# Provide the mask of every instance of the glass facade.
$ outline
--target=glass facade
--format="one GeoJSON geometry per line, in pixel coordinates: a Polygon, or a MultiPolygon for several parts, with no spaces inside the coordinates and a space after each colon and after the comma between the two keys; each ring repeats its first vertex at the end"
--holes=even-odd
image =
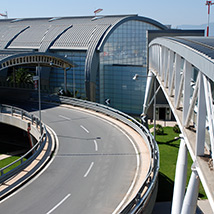
{"type": "Polygon", "coordinates": [[[155,30],[159,29],[159,28],[151,24],[140,21],[135,20],[131,20],[124,23],[117,27],[114,31],[110,36],[104,46],[103,52],[100,53],[100,60],[99,81],[100,85],[99,92],[99,102],[105,104],[106,99],[110,99],[110,106],[125,112],[133,114],[139,114],[142,112],[142,108],[144,100],[144,94],[146,85],[147,65],[147,30],[155,30]],[[138,79],[134,81],[133,78],[136,74],[140,75],[138,79]]]}
{"type": "MultiPolygon", "coordinates": [[[[115,108],[127,113],[139,115],[141,113],[144,100],[144,94],[146,85],[147,65],[147,50],[148,46],[147,37],[147,30],[158,30],[158,27],[142,21],[131,20],[123,23],[117,27],[109,37],[104,45],[103,51],[99,54],[99,64],[97,72],[96,87],[96,102],[106,104],[105,100],[109,99],[111,107],[115,108]],[[140,77],[136,80],[132,80],[136,73],[140,77]]],[[[76,98],[86,99],[85,82],[85,71],[86,51],[81,51],[57,50],[53,53],[66,57],[77,66],[67,71],[67,88],[71,93],[76,92],[76,98]]],[[[64,88],[64,69],[51,68],[50,77],[50,86],[56,93],[60,88],[64,88]]]]}
{"type": "MultiPolygon", "coordinates": [[[[56,54],[63,56],[70,60],[71,62],[75,64],[75,67],[67,71],[67,89],[72,95],[75,90],[75,96],[78,98],[85,99],[86,95],[85,90],[85,64],[86,52],[84,51],[57,51],[56,54]]],[[[52,68],[52,69],[50,73],[50,86],[52,89],[53,87],[55,92],[59,90],[59,88],[64,88],[64,70],[62,69],[56,68],[52,68]]]]}

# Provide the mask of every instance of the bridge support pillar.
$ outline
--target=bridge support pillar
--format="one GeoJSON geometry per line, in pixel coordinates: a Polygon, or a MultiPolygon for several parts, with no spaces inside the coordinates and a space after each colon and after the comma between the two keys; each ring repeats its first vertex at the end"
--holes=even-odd
{"type": "Polygon", "coordinates": [[[195,214],[196,210],[197,202],[198,193],[199,189],[199,177],[197,171],[194,169],[192,169],[192,173],[190,179],[187,190],[184,200],[182,209],[181,214],[195,214]]]}
{"type": "Polygon", "coordinates": [[[175,179],[173,195],[172,207],[171,214],[180,214],[181,212],[183,201],[185,192],[187,173],[187,148],[183,138],[182,137],[180,144],[176,167],[175,179]]]}

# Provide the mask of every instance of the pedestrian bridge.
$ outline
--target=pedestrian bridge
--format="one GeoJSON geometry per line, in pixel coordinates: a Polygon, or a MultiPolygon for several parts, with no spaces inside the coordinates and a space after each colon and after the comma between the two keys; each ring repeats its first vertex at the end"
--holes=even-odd
{"type": "Polygon", "coordinates": [[[214,38],[196,37],[176,37],[174,38],[158,38],[152,41],[149,46],[149,71],[146,90],[144,108],[144,113],[147,113],[149,106],[152,101],[152,91],[155,90],[153,85],[159,84],[158,90],[161,88],[177,121],[181,131],[182,135],[178,157],[176,170],[173,200],[172,207],[172,213],[195,213],[197,203],[199,180],[201,181],[211,206],[214,213],[214,173],[213,169],[214,125],[213,89],[214,73],[214,38]],[[187,168],[187,152],[188,150],[193,161],[191,177],[186,191],[185,192],[187,168]],[[153,76],[157,78],[149,77],[153,76]]]}

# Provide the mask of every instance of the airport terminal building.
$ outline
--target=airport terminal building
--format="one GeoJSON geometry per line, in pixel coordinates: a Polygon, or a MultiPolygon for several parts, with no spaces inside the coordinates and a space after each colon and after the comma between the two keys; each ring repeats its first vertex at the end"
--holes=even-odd
{"type": "Polygon", "coordinates": [[[146,85],[147,65],[148,31],[167,31],[167,27],[154,20],[136,15],[116,15],[112,16],[78,17],[33,18],[17,19],[0,19],[0,82],[5,81],[16,69],[24,66],[34,72],[39,63],[41,67],[41,89],[50,93],[58,92],[59,88],[64,88],[69,91],[77,98],[86,99],[100,103],[105,104],[107,99],[110,106],[128,113],[135,114],[141,114],[144,100],[144,93],[146,85]],[[66,69],[53,63],[54,56],[59,57],[67,62],[72,66],[66,69]],[[47,63],[40,63],[40,58],[35,62],[33,58],[40,55],[42,61],[47,63]],[[134,82],[133,77],[138,74],[140,78],[134,82]]]}
{"type": "MultiPolygon", "coordinates": [[[[77,98],[87,99],[105,104],[105,100],[109,100],[111,106],[129,113],[137,114],[141,114],[144,97],[143,98],[142,93],[145,89],[146,78],[141,78],[137,81],[133,81],[134,74],[146,75],[147,71],[147,50],[148,46],[147,35],[147,30],[163,30],[167,28],[158,22],[151,19],[134,15],[127,15],[121,16],[77,17],[37,18],[27,19],[5,19],[0,20],[0,61],[13,58],[18,54],[35,53],[48,53],[61,56],[65,58],[75,65],[66,71],[67,81],[67,88],[72,94],[74,90],[77,98]]],[[[60,88],[64,88],[64,72],[63,68],[49,67],[41,67],[41,79],[42,89],[48,89],[52,92],[56,92],[60,88]]],[[[12,68],[10,67],[1,71],[1,81],[6,80],[7,76],[12,72],[12,68]]]]}

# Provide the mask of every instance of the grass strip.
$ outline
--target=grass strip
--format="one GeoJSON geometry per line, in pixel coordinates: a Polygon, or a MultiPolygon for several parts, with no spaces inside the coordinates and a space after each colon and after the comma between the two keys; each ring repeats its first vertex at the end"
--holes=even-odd
{"type": "MultiPolygon", "coordinates": [[[[0,160],[0,168],[2,168],[6,166],[19,159],[21,157],[17,156],[13,156],[6,158],[2,160],[0,160]]],[[[8,168],[4,170],[4,174],[5,173],[13,169],[21,164],[21,161],[18,161],[18,162],[14,164],[8,168]]],[[[25,158],[24,161],[26,160],[25,158]]]]}
{"type": "MultiPolygon", "coordinates": [[[[158,202],[167,201],[172,201],[174,183],[177,158],[180,144],[180,140],[178,139],[179,135],[179,134],[174,132],[172,127],[163,127],[164,131],[164,135],[156,135],[156,140],[158,144],[160,153],[160,162],[159,179],[159,183],[157,200],[158,202]]],[[[188,152],[188,159],[187,180],[187,187],[191,174],[191,167],[193,162],[188,152]]],[[[200,183],[199,192],[199,196],[202,200],[207,198],[204,190],[202,185],[200,183]]],[[[150,128],[152,127],[151,125],[150,128]]]]}

